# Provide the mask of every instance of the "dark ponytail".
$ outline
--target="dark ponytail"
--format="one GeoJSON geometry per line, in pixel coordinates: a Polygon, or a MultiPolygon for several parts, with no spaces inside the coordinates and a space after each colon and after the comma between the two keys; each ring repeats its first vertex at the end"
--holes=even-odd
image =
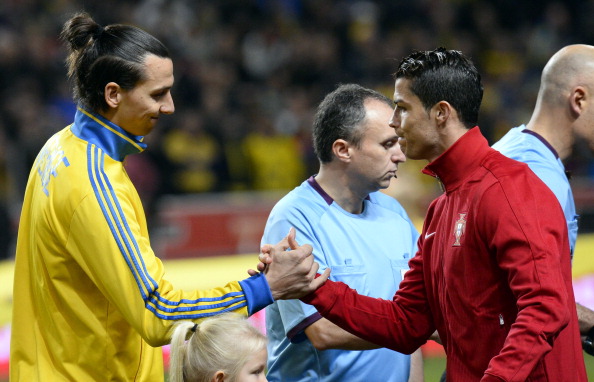
{"type": "Polygon", "coordinates": [[[88,13],[82,12],[74,15],[64,24],[60,37],[67,45],[69,54],[66,60],[69,78],[73,83],[75,100],[84,107],[93,111],[105,111],[108,107],[104,98],[105,85],[110,82],[115,82],[124,89],[129,90],[135,87],[144,77],[144,62],[147,55],[152,54],[162,58],[170,58],[169,53],[165,46],[153,36],[139,28],[130,25],[114,24],[104,27],[95,22],[88,13]]]}

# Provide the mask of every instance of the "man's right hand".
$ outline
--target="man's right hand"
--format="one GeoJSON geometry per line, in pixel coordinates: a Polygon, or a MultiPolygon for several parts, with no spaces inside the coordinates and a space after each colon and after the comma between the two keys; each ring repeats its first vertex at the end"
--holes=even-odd
{"type": "Polygon", "coordinates": [[[297,299],[306,295],[314,291],[322,285],[328,278],[330,274],[330,268],[326,269],[322,275],[316,278],[316,275],[319,268],[319,264],[315,262],[312,253],[312,247],[307,244],[299,246],[295,239],[295,231],[292,227],[288,235],[276,245],[265,244],[262,248],[262,253],[260,256],[261,263],[266,265],[258,268],[263,268],[274,299],[297,299]]]}

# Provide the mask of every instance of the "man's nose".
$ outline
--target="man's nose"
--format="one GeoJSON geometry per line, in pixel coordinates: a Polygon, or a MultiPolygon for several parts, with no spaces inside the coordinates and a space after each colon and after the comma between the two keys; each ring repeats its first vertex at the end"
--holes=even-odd
{"type": "Polygon", "coordinates": [[[392,156],[392,161],[396,163],[403,162],[407,161],[406,160],[406,157],[401,148],[399,143],[398,143],[394,146],[395,152],[392,156]]]}
{"type": "Polygon", "coordinates": [[[163,114],[173,114],[175,110],[175,108],[173,100],[171,94],[169,93],[166,99],[162,105],[159,111],[163,114]]]}

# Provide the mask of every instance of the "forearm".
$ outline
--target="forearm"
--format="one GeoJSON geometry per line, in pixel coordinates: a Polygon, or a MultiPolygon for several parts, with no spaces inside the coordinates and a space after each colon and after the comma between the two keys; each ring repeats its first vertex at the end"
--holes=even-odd
{"type": "MultiPolygon", "coordinates": [[[[305,333],[310,341],[317,350],[339,349],[346,350],[365,350],[376,349],[381,346],[362,339],[346,331],[324,318],[322,318],[317,321],[305,329],[305,333]]],[[[408,382],[424,382],[423,357],[420,347],[411,356],[410,374],[408,382]]]]}
{"type": "Polygon", "coordinates": [[[576,303],[579,326],[580,331],[583,350],[588,354],[594,356],[594,346],[592,345],[594,341],[594,334],[592,333],[594,330],[594,312],[588,308],[578,303],[576,303]]]}
{"type": "Polygon", "coordinates": [[[594,311],[576,302],[577,313],[579,325],[580,333],[582,335],[586,335],[589,330],[594,326],[594,311]]]}
{"type": "Polygon", "coordinates": [[[302,301],[315,306],[321,315],[347,331],[365,340],[403,353],[410,354],[423,344],[434,329],[426,315],[418,315],[413,319],[402,312],[397,303],[393,301],[378,299],[360,295],[345,284],[327,281],[320,289],[302,299],[302,301]]]}
{"type": "Polygon", "coordinates": [[[310,341],[317,350],[339,349],[346,350],[366,350],[379,348],[380,346],[360,338],[350,333],[324,318],[322,318],[317,321],[305,329],[305,333],[310,341]]]}
{"type": "Polygon", "coordinates": [[[422,351],[419,347],[411,356],[410,374],[408,382],[424,382],[424,363],[423,358],[422,351]]]}
{"type": "Polygon", "coordinates": [[[436,331],[432,333],[429,339],[434,341],[439,344],[442,345],[442,342],[438,332],[436,331]]]}

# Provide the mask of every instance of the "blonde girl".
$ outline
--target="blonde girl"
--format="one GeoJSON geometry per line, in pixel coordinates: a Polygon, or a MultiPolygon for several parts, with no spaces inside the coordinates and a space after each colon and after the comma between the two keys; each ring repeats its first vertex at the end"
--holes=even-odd
{"type": "Polygon", "coordinates": [[[171,343],[169,382],[266,382],[265,372],[267,353],[267,338],[245,318],[235,313],[225,313],[196,324],[190,321],[180,321],[174,325],[171,343]]]}

